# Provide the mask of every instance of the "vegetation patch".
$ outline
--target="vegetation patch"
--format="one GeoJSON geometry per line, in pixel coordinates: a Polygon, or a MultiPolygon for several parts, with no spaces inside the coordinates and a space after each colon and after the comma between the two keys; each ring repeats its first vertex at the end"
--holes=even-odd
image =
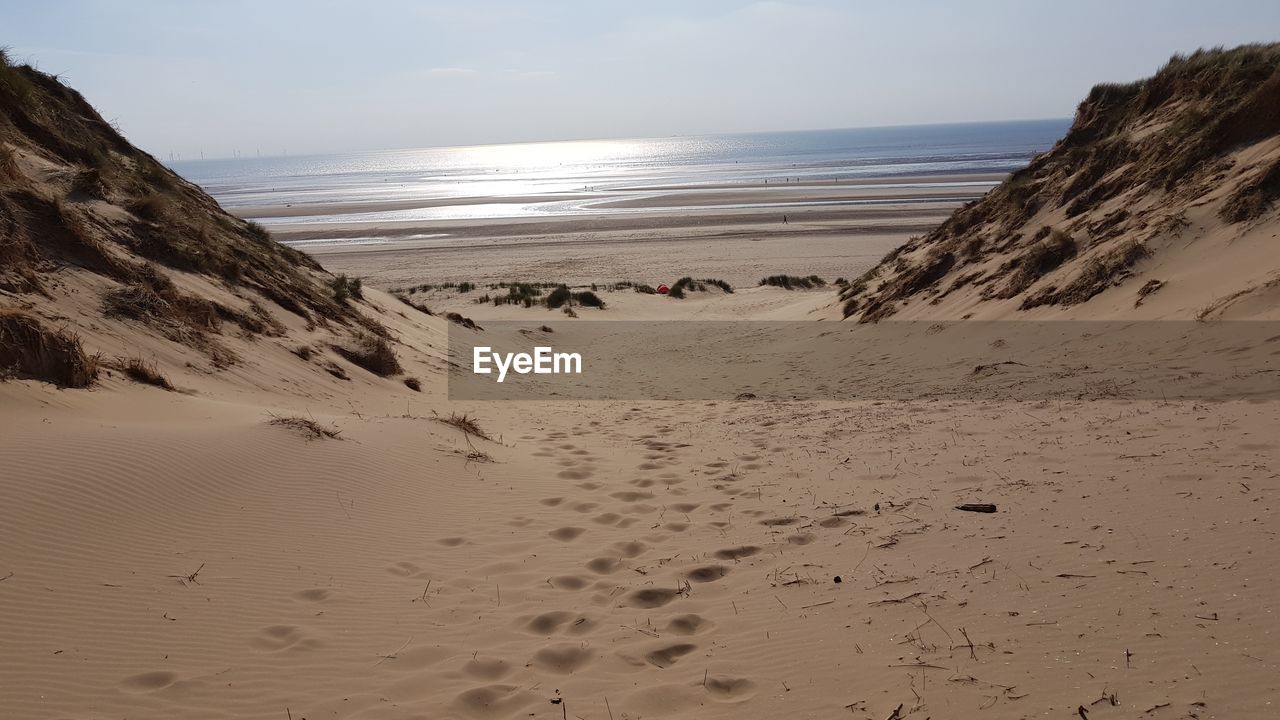
{"type": "Polygon", "coordinates": [[[340,439],[341,431],[331,426],[325,426],[312,419],[296,416],[279,416],[273,414],[268,422],[270,425],[282,427],[295,431],[303,435],[307,440],[340,439]]]}
{"type": "Polygon", "coordinates": [[[335,352],[354,364],[383,378],[401,373],[402,369],[395,352],[386,338],[368,334],[356,336],[354,343],[347,345],[332,345],[335,352]]]}
{"type": "Polygon", "coordinates": [[[1135,308],[1141,306],[1147,297],[1164,287],[1165,282],[1157,279],[1150,279],[1139,290],[1134,305],[1135,308]]]}
{"type": "Polygon", "coordinates": [[[155,361],[148,361],[140,357],[117,358],[117,367],[132,381],[157,387],[170,391],[177,390],[160,371],[155,361]]]}
{"type": "Polygon", "coordinates": [[[1277,161],[1255,179],[1245,183],[1234,193],[1222,207],[1220,214],[1224,220],[1234,223],[1256,219],[1269,210],[1280,196],[1280,161],[1277,161]]]}
{"type": "Polygon", "coordinates": [[[334,301],[344,305],[353,299],[358,301],[363,300],[363,284],[361,278],[349,278],[343,273],[331,279],[330,284],[334,301]]]}
{"type": "Polygon", "coordinates": [[[463,316],[456,312],[448,312],[445,316],[448,321],[466,328],[473,330],[481,331],[484,329],[468,317],[463,316]]]}
{"type": "Polygon", "coordinates": [[[467,414],[450,413],[447,417],[438,415],[435,419],[439,422],[457,428],[467,435],[472,435],[483,439],[492,441],[494,439],[484,431],[475,419],[475,418],[467,414]]]}
{"type": "Polygon", "coordinates": [[[993,295],[999,298],[1011,298],[1023,292],[1038,280],[1059,267],[1077,255],[1078,247],[1074,238],[1056,229],[1051,229],[1045,238],[1035,243],[1022,254],[1006,264],[1002,271],[1010,278],[1003,288],[993,295]]]}
{"type": "Polygon", "coordinates": [[[732,287],[727,281],[719,279],[695,279],[689,275],[679,279],[669,288],[668,296],[677,299],[685,299],[687,292],[707,292],[709,287],[717,287],[727,294],[735,292],[732,287]]]}
{"type": "Polygon", "coordinates": [[[403,303],[418,311],[430,316],[434,316],[434,314],[426,304],[412,300],[411,297],[402,293],[396,293],[393,295],[403,303]]]}
{"type": "Polygon", "coordinates": [[[1062,288],[1047,288],[1024,300],[1020,309],[1028,309],[1044,305],[1075,305],[1086,301],[1130,276],[1132,267],[1140,260],[1148,256],[1150,252],[1146,245],[1135,240],[1129,240],[1106,252],[1098,253],[1087,259],[1076,277],[1062,288]]]}
{"type": "Polygon", "coordinates": [[[582,306],[600,309],[604,309],[606,305],[605,301],[599,297],[596,293],[588,290],[571,293],[573,301],[582,306]]]}
{"type": "Polygon", "coordinates": [[[803,276],[805,277],[786,275],[773,275],[764,278],[759,282],[759,286],[771,286],[780,287],[787,290],[820,288],[826,286],[827,282],[817,275],[803,276]]]}
{"type": "Polygon", "coordinates": [[[20,310],[0,308],[0,377],[9,376],[26,377],[53,383],[61,387],[79,388],[91,385],[98,376],[98,357],[85,354],[78,336],[65,330],[48,328],[36,317],[20,310]]]}
{"type": "Polygon", "coordinates": [[[572,291],[565,285],[560,285],[550,292],[545,299],[546,306],[550,309],[556,309],[570,303],[572,299],[572,291]]]}

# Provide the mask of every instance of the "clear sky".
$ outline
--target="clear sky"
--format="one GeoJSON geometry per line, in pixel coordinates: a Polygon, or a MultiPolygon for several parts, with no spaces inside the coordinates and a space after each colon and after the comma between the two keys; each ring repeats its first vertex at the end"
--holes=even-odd
{"type": "Polygon", "coordinates": [[[395,0],[0,0],[0,42],[16,58],[65,77],[136,143],[162,157],[316,152],[544,140],[826,128],[1069,116],[1090,86],[1101,81],[1127,81],[1151,74],[1172,54],[1200,47],[1280,40],[1280,3],[1276,0],[799,0],[754,2],[727,0],[466,0],[455,2],[395,0]]]}

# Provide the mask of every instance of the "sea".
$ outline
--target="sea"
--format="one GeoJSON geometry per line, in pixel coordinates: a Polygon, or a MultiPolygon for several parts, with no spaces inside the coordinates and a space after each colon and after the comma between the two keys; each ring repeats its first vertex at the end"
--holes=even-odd
{"type": "Polygon", "coordinates": [[[356,223],[524,218],[695,210],[661,202],[664,196],[687,198],[702,192],[726,199],[697,203],[698,212],[758,206],[780,208],[826,205],[910,202],[925,188],[972,186],[975,198],[992,185],[990,179],[968,181],[963,177],[1007,173],[1026,165],[1037,154],[1048,149],[1068,130],[1069,119],[1044,120],[626,139],[566,141],[392,150],[314,155],[233,158],[170,162],[175,171],[201,186],[230,211],[249,216],[266,225],[317,226],[356,223]],[[725,190],[772,190],[820,185],[850,189],[876,177],[877,197],[821,199],[773,192],[744,193],[725,190]]]}

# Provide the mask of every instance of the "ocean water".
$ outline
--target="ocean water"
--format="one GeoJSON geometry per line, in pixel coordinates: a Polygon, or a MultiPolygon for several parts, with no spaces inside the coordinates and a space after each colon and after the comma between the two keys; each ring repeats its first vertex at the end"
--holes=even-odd
{"type": "Polygon", "coordinates": [[[1010,172],[1025,165],[1035,154],[1047,150],[1068,128],[1069,120],[1051,120],[634,139],[553,142],[398,150],[308,156],[264,157],[172,162],[173,169],[206,189],[227,209],[254,217],[266,224],[313,224],[418,220],[422,221],[675,211],[702,212],[729,207],[783,208],[810,205],[847,205],[919,201],[924,187],[970,187],[979,196],[991,183],[939,176],[1010,172]],[[815,186],[849,189],[870,178],[896,178],[910,181],[880,183],[877,197],[817,199],[778,196],[777,189],[815,186]],[[723,197],[727,188],[737,196],[732,203],[700,202],[694,208],[679,204],[700,193],[723,197]],[[665,204],[663,197],[681,198],[665,204]]]}

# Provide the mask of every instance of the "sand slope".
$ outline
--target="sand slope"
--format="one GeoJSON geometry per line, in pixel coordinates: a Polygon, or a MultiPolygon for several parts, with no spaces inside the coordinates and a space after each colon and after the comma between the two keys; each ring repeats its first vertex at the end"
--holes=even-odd
{"type": "Polygon", "coordinates": [[[1153,708],[1152,717],[1260,717],[1276,695],[1276,658],[1269,645],[1277,587],[1266,567],[1275,544],[1276,416],[1272,404],[1125,401],[842,403],[449,403],[433,371],[444,321],[397,318],[390,298],[371,296],[402,340],[410,370],[432,380],[421,394],[355,375],[347,391],[308,389],[266,364],[249,394],[237,378],[176,376],[194,395],[108,382],[96,391],[67,391],[26,380],[1,384],[0,577],[3,686],[0,698],[16,717],[405,718],[886,717],[901,703],[904,716],[1064,717],[1082,704],[1101,717],[1127,717],[1153,708]],[[341,431],[340,439],[313,439],[269,423],[273,414],[306,416],[341,431]],[[435,418],[470,411],[495,442],[464,434],[435,418]],[[957,512],[962,502],[997,502],[996,515],[957,512]]]}

